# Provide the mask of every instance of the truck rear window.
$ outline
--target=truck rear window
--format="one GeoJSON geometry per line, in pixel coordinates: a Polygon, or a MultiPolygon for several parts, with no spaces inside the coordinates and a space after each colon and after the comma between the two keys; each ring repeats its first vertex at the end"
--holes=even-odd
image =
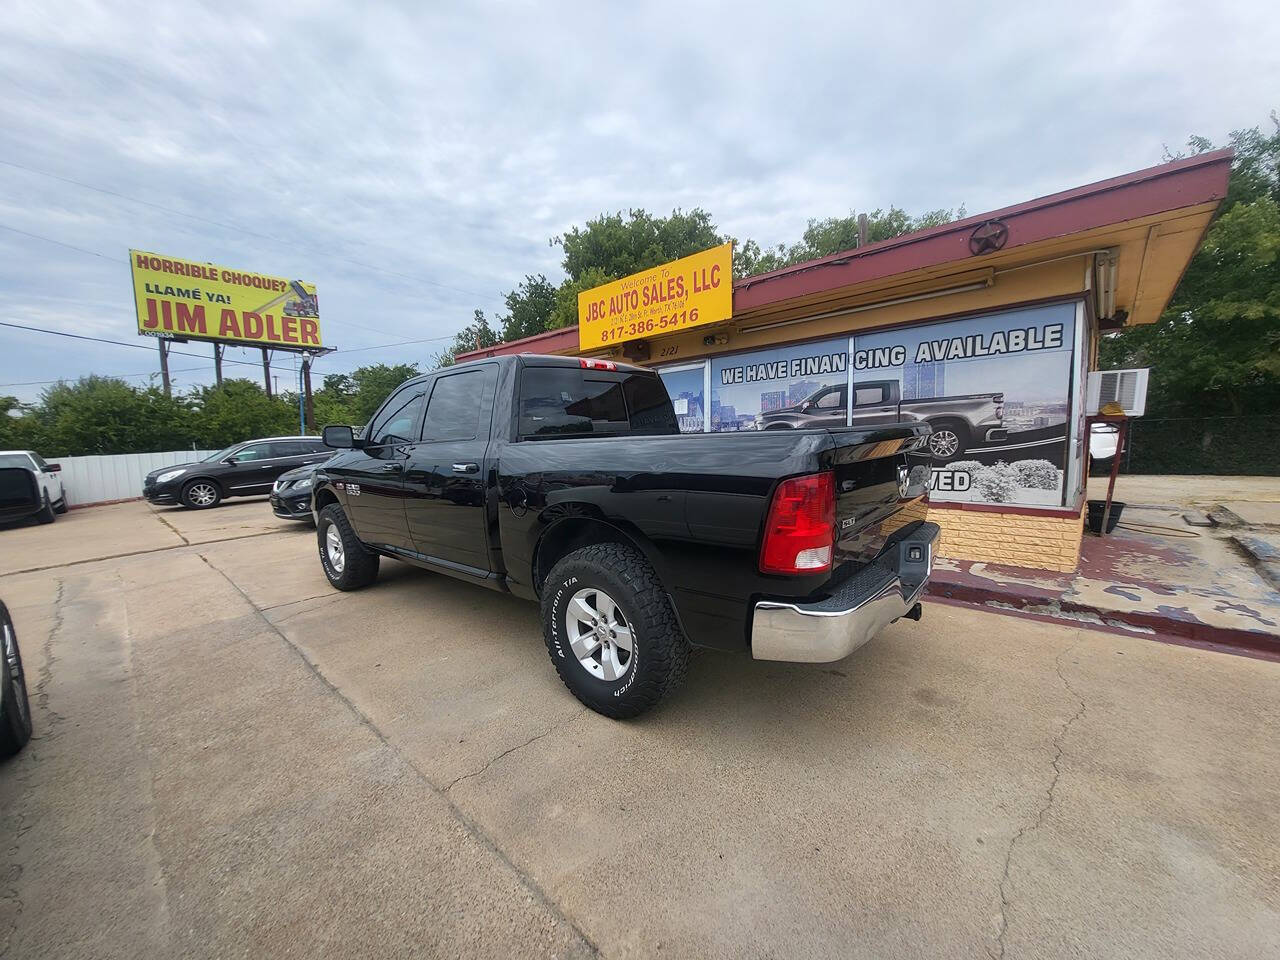
{"type": "Polygon", "coordinates": [[[521,375],[518,434],[525,439],[604,435],[665,434],[679,433],[672,406],[660,379],[654,374],[617,373],[566,367],[526,367],[521,375]]]}

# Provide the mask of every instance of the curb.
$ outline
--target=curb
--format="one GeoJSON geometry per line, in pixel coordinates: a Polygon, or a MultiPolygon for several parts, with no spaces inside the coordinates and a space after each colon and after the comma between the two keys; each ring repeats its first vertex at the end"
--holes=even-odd
{"type": "Polygon", "coordinates": [[[932,599],[1033,617],[1040,620],[1089,627],[1157,641],[1280,662],[1280,636],[1266,632],[1216,626],[1154,614],[1105,609],[1060,598],[1049,594],[1035,594],[1022,585],[1018,591],[969,585],[938,579],[935,573],[926,586],[926,596],[932,599]]]}

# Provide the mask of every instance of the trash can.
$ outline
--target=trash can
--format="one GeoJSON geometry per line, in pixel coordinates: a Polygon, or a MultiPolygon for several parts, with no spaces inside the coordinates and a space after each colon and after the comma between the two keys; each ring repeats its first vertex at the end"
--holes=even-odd
{"type": "MultiPolygon", "coordinates": [[[[1091,532],[1098,534],[1102,532],[1102,522],[1107,503],[1103,500],[1088,500],[1088,526],[1091,532]]],[[[1106,531],[1107,534],[1113,533],[1126,503],[1112,500],[1106,531]]]]}

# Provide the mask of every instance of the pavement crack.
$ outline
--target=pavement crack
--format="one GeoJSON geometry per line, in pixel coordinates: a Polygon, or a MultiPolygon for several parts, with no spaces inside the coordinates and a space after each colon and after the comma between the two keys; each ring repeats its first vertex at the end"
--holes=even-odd
{"type": "Polygon", "coordinates": [[[183,549],[194,546],[208,546],[212,543],[225,543],[257,537],[273,535],[279,531],[268,530],[252,533],[226,537],[212,542],[186,543],[150,548],[110,555],[98,556],[55,564],[5,571],[1,576],[12,576],[58,569],[152,554],[156,553],[183,549]]]}
{"type": "Polygon", "coordinates": [[[197,553],[204,563],[223,578],[244,600],[270,630],[278,636],[319,682],[323,684],[377,740],[390,750],[417,776],[427,789],[440,798],[454,818],[471,838],[508,868],[534,900],[570,928],[594,956],[601,956],[600,948],[581,927],[538,883],[527,871],[523,869],[474,821],[461,810],[445,789],[438,787],[415,760],[387,737],[372,719],[331,681],[299,645],[289,638],[230,576],[202,553],[197,553]]]}
{"type": "Polygon", "coordinates": [[[152,511],[154,517],[172,532],[182,541],[183,545],[190,545],[190,542],[185,535],[180,532],[173,524],[168,521],[166,517],[155,511],[152,511]]]}
{"type": "Polygon", "coordinates": [[[43,661],[40,666],[35,692],[35,701],[42,714],[47,717],[51,729],[62,722],[64,718],[49,706],[49,695],[48,687],[53,678],[53,666],[58,660],[53,651],[55,641],[62,630],[64,624],[65,592],[65,580],[57,579],[54,602],[53,623],[43,643],[43,661]]]}
{"type": "Polygon", "coordinates": [[[451,791],[458,783],[481,775],[496,763],[514,752],[523,748],[546,737],[584,715],[588,711],[584,708],[568,717],[559,721],[546,730],[499,753],[474,771],[457,777],[444,788],[445,792],[451,791]]]}
{"type": "Polygon", "coordinates": [[[1005,939],[1009,924],[1009,910],[1011,903],[1009,891],[1011,864],[1017,847],[1026,837],[1040,829],[1056,798],[1056,791],[1062,775],[1061,760],[1064,754],[1063,741],[1074,724],[1085,716],[1086,710],[1085,700],[1072,684],[1064,672],[1062,662],[1065,656],[1077,649],[1082,641],[1077,637],[1077,642],[1065,649],[1055,658],[1055,669],[1058,677],[1066,689],[1078,703],[1077,709],[1063,724],[1053,739],[1053,755],[1051,759],[1052,776],[1045,792],[1043,800],[1032,821],[1023,825],[1013,837],[1006,851],[999,888],[1001,902],[999,927],[994,946],[985,948],[991,960],[1003,960],[1005,953],[1005,939]]]}

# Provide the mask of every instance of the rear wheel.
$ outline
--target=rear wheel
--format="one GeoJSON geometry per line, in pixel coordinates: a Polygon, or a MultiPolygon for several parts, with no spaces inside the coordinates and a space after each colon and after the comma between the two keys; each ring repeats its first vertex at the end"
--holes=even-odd
{"type": "Polygon", "coordinates": [[[360,541],[341,507],[332,502],[320,511],[317,527],[317,538],[320,557],[325,574],[332,586],[344,591],[360,589],[372,583],[378,573],[380,561],[379,555],[371,551],[360,541]]]}
{"type": "Polygon", "coordinates": [[[212,481],[205,479],[196,479],[186,484],[183,488],[181,494],[181,501],[184,506],[194,509],[205,509],[217,506],[223,496],[218,485],[212,481]]]}
{"type": "Polygon", "coordinates": [[[566,556],[555,565],[542,588],[543,634],[550,656],[563,682],[581,702],[603,715],[619,719],[637,716],[654,706],[686,677],[691,648],[678,624],[668,596],[642,553],[627,544],[608,543],[586,546],[566,556]]]}
{"type": "Polygon", "coordinates": [[[4,671],[0,677],[0,757],[9,757],[17,753],[31,738],[32,724],[24,671],[15,631],[7,608],[0,602],[0,670],[4,671]]]}
{"type": "Polygon", "coordinates": [[[935,460],[949,461],[963,453],[970,443],[969,427],[961,422],[947,419],[929,422],[933,430],[927,442],[929,451],[935,460]]]}

